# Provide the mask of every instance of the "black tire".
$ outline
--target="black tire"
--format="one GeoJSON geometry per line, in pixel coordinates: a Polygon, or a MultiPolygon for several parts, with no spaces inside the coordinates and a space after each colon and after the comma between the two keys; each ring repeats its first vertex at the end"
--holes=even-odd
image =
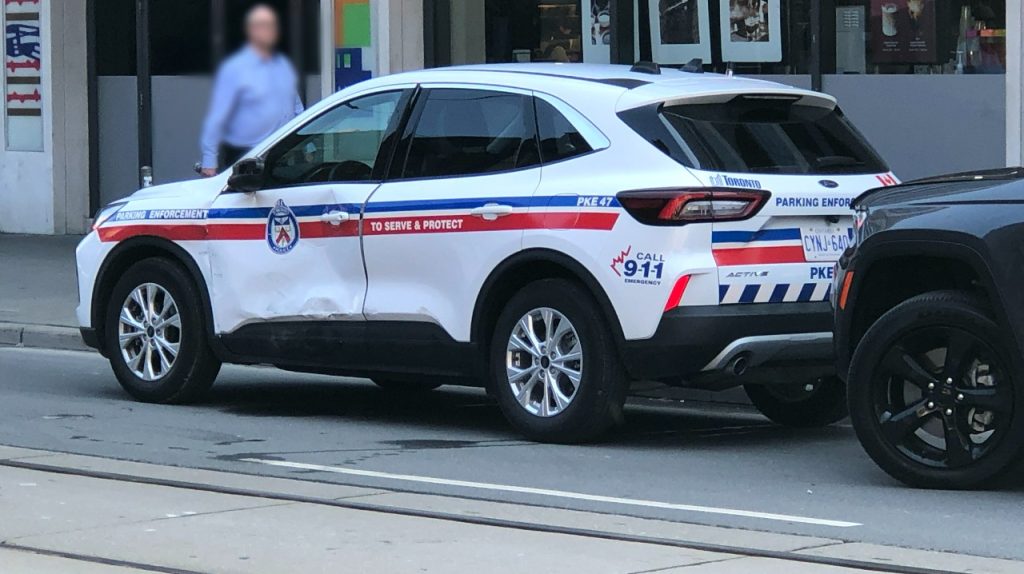
{"type": "Polygon", "coordinates": [[[404,393],[422,393],[431,391],[440,387],[444,383],[436,382],[421,382],[375,378],[370,380],[383,390],[387,392],[404,393]]]}
{"type": "Polygon", "coordinates": [[[222,365],[210,348],[201,298],[191,278],[182,266],[166,258],[149,258],[132,265],[114,286],[107,304],[104,338],[111,365],[120,384],[132,397],[143,402],[169,404],[187,403],[200,398],[212,385],[222,365]],[[154,284],[165,290],[175,302],[180,320],[180,328],[177,332],[178,354],[164,374],[155,380],[148,381],[137,375],[129,366],[119,343],[121,309],[135,288],[145,284],[154,284]]]}
{"type": "Polygon", "coordinates": [[[995,486],[999,477],[1012,468],[1024,445],[1024,392],[1020,388],[1009,337],[991,317],[984,304],[963,292],[937,291],[913,297],[888,311],[865,333],[853,355],[849,377],[849,404],[855,432],[867,453],[886,473],[910,486],[926,488],[965,489],[995,486]],[[986,417],[986,411],[971,406],[974,392],[991,394],[997,409],[981,428],[992,430],[987,439],[977,443],[979,417],[986,417]],[[942,447],[928,436],[942,434],[942,447]],[[962,446],[950,452],[948,445],[951,440],[962,446]],[[965,349],[963,353],[949,353],[954,346],[965,349]],[[972,395],[964,402],[962,388],[972,395]],[[947,341],[947,347],[933,347],[943,340],[947,341]],[[982,387],[982,376],[989,376],[982,387]],[[937,355],[935,349],[947,349],[937,355]]]}
{"type": "Polygon", "coordinates": [[[826,377],[817,380],[798,384],[746,385],[744,389],[747,395],[756,408],[765,416],[774,422],[786,426],[798,428],[809,428],[826,426],[839,421],[847,416],[847,401],[845,384],[837,377],[826,377]]]}
{"type": "Polygon", "coordinates": [[[545,279],[527,285],[509,300],[497,321],[490,348],[490,366],[489,391],[512,426],[525,436],[536,441],[567,444],[592,441],[623,421],[623,407],[628,389],[628,381],[609,328],[603,321],[603,313],[589,292],[580,285],[564,279],[545,279]],[[543,416],[530,412],[518,402],[507,375],[505,360],[512,357],[508,351],[510,339],[521,318],[537,309],[551,309],[565,317],[577,333],[568,340],[578,340],[583,356],[575,365],[582,369],[580,379],[569,404],[553,416],[543,416]]]}

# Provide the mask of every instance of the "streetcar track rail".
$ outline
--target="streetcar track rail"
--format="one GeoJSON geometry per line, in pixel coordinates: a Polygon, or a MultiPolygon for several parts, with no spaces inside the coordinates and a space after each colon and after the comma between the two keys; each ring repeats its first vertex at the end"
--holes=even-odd
{"type": "MultiPolygon", "coordinates": [[[[333,499],[256,489],[242,488],[155,477],[44,464],[23,460],[0,460],[0,466],[39,472],[227,495],[321,506],[506,529],[666,547],[725,554],[747,558],[764,558],[784,561],[895,574],[957,574],[956,571],[799,553],[822,546],[818,545],[792,550],[773,550],[615,532],[513,520],[475,515],[468,515],[361,502],[350,499],[333,499]]],[[[130,567],[169,574],[202,574],[193,571],[120,561],[97,557],[52,551],[0,542],[0,547],[78,560],[130,567]]]]}

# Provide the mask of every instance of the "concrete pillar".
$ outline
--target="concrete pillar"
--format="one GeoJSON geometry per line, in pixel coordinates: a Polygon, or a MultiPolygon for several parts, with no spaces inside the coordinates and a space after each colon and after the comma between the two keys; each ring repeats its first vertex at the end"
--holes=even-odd
{"type": "Polygon", "coordinates": [[[1017,166],[1024,165],[1024,119],[1024,67],[1024,43],[1021,36],[1024,31],[1024,14],[1022,14],[1022,0],[1006,0],[1007,30],[1006,47],[1007,51],[1006,64],[1006,161],[1008,166],[1017,166]]]}
{"type": "Polygon", "coordinates": [[[485,0],[455,0],[451,6],[451,65],[470,64],[477,64],[486,62],[485,13],[485,0]]]}
{"type": "Polygon", "coordinates": [[[422,0],[375,0],[373,14],[374,45],[376,50],[377,75],[384,75],[404,71],[422,69],[424,65],[423,57],[424,53],[423,34],[424,16],[422,0]]]}
{"type": "MultiPolygon", "coordinates": [[[[83,233],[87,228],[89,171],[87,81],[86,0],[42,0],[39,4],[41,35],[41,66],[39,87],[42,98],[43,135],[41,151],[8,151],[4,136],[0,138],[0,232],[44,234],[83,233]]],[[[0,133],[7,136],[6,114],[0,112],[0,133]]]]}

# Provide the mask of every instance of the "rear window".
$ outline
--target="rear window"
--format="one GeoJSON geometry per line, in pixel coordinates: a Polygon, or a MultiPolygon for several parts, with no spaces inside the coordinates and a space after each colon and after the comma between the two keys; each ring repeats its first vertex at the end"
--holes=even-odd
{"type": "Polygon", "coordinates": [[[727,102],[704,104],[656,105],[620,113],[623,120],[654,145],[684,165],[704,170],[744,173],[810,174],[846,174],[877,173],[889,171],[885,164],[839,110],[797,103],[797,98],[782,96],[739,96],[727,102]]]}

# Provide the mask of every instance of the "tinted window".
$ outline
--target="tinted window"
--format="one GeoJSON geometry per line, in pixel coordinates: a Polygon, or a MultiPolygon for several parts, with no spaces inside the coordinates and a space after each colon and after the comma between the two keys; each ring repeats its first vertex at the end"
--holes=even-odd
{"type": "Polygon", "coordinates": [[[741,96],[726,103],[668,106],[662,109],[662,116],[676,132],[691,155],[695,168],[731,172],[808,174],[860,173],[878,173],[888,169],[840,111],[822,107],[796,104],[794,100],[741,96]]]}
{"type": "Polygon", "coordinates": [[[539,163],[531,97],[494,91],[459,89],[436,89],[429,91],[413,136],[404,170],[404,177],[430,177],[481,174],[531,166],[539,163]]]}
{"type": "Polygon", "coordinates": [[[589,152],[592,149],[580,132],[551,104],[539,98],[535,99],[541,154],[543,162],[555,162],[589,152]]]}
{"type": "Polygon", "coordinates": [[[276,187],[318,182],[353,182],[370,180],[381,145],[395,116],[402,92],[389,92],[356,99],[342,104],[325,113],[287,137],[269,152],[266,160],[269,186],[276,187]]]}

